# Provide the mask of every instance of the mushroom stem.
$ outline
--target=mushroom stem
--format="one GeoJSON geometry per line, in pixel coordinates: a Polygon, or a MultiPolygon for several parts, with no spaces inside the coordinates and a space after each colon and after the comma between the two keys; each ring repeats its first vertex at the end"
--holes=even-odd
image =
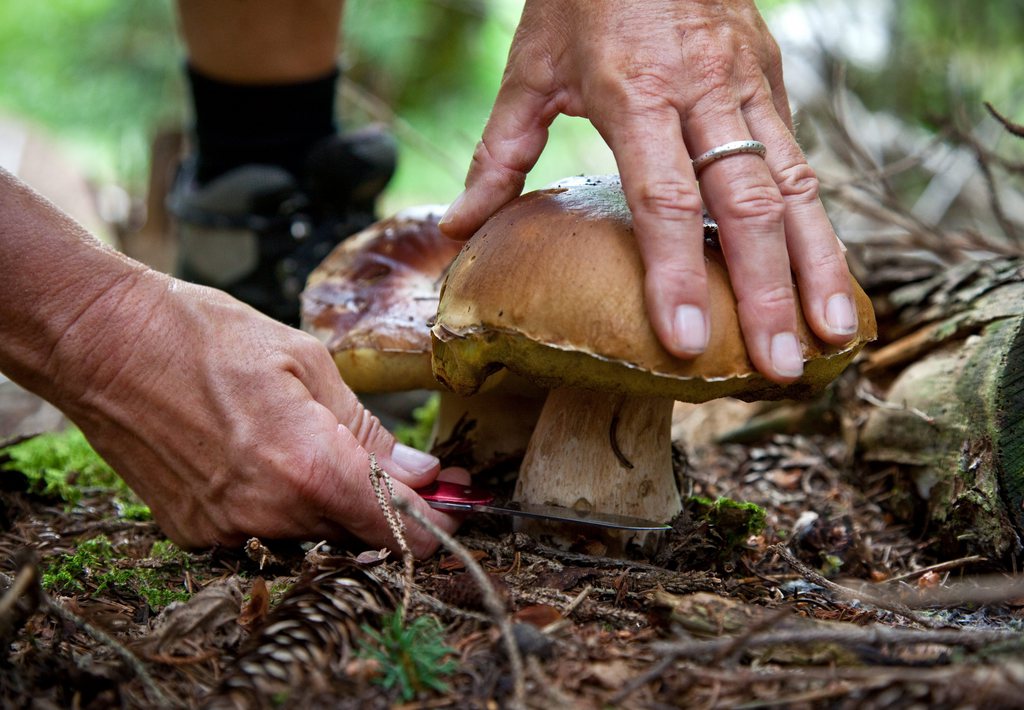
{"type": "Polygon", "coordinates": [[[526,448],[544,401],[539,391],[531,385],[525,383],[525,393],[511,393],[507,391],[493,390],[466,397],[447,392],[441,392],[437,419],[433,429],[432,445],[446,454],[446,464],[464,466],[473,474],[509,463],[518,463],[526,448]]]}
{"type": "MultiPolygon", "coordinates": [[[[668,398],[635,397],[573,388],[559,388],[549,393],[523,461],[515,492],[515,499],[525,503],[554,504],[579,510],[596,511],[643,518],[657,522],[668,522],[681,510],[681,501],[671,463],[671,416],[673,400],[668,398]]],[[[527,523],[530,532],[551,533],[556,543],[572,543],[560,533],[527,523]]],[[[637,533],[605,535],[605,540],[622,547],[637,533]]]]}

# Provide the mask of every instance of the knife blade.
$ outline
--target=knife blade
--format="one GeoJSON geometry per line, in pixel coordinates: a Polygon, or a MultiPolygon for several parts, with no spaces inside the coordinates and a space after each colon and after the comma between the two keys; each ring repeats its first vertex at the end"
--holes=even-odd
{"type": "Polygon", "coordinates": [[[624,530],[645,531],[662,531],[672,529],[669,525],[633,517],[607,513],[580,511],[560,506],[529,504],[513,502],[503,505],[495,504],[495,495],[486,489],[478,486],[460,484],[444,481],[437,481],[416,491],[434,509],[453,511],[490,513],[624,530]]]}

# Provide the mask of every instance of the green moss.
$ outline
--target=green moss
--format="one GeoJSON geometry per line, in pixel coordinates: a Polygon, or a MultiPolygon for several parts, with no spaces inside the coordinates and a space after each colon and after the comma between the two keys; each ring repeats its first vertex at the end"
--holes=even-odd
{"type": "Polygon", "coordinates": [[[724,553],[744,542],[749,536],[759,534],[765,527],[766,513],[764,509],[754,503],[737,501],[723,497],[714,500],[703,497],[695,496],[687,499],[686,507],[690,509],[695,519],[705,521],[713,531],[718,534],[725,543],[724,553]]]}
{"type": "Polygon", "coordinates": [[[119,517],[126,520],[139,521],[148,521],[153,519],[151,509],[143,503],[123,500],[119,498],[115,500],[115,505],[119,517]]]}
{"type": "Polygon", "coordinates": [[[190,595],[184,588],[170,588],[155,569],[119,565],[117,552],[109,539],[104,534],[79,542],[74,552],[59,556],[44,569],[42,584],[49,591],[60,594],[113,592],[129,597],[141,598],[152,608],[158,610],[175,601],[186,601],[190,595]]]}
{"type": "Polygon", "coordinates": [[[191,556],[170,540],[158,540],[153,543],[150,552],[150,557],[156,559],[173,564],[177,564],[184,569],[188,569],[191,564],[191,556]]]}
{"type": "Polygon", "coordinates": [[[84,488],[128,488],[110,466],[97,454],[79,429],[69,429],[62,432],[40,435],[0,450],[0,454],[8,459],[0,467],[7,471],[19,471],[28,479],[31,492],[43,495],[56,497],[68,503],[77,503],[80,499],[84,488]]]}
{"type": "Polygon", "coordinates": [[[20,472],[27,479],[30,493],[56,498],[71,506],[78,503],[85,492],[108,491],[113,495],[119,517],[130,520],[150,520],[152,516],[149,508],[140,501],[127,485],[93,448],[79,429],[71,428],[61,432],[43,434],[1,449],[0,456],[5,459],[0,465],[0,470],[20,472]]]}

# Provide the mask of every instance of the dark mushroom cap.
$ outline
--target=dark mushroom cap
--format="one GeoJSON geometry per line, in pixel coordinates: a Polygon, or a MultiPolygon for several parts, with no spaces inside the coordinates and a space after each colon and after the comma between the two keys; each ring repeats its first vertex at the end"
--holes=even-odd
{"type": "Polygon", "coordinates": [[[339,244],[311,274],[302,296],[302,327],[327,345],[345,382],[356,392],[380,392],[439,387],[430,369],[430,324],[436,312],[440,285],[448,267],[463,244],[442,236],[436,225],[445,209],[442,205],[411,208],[375,224],[339,244]]]}
{"type": "Polygon", "coordinates": [[[524,195],[505,206],[478,230],[452,264],[445,282],[434,327],[433,369],[436,377],[460,395],[475,392],[492,373],[505,367],[545,387],[570,386],[697,402],[724,396],[752,399],[797,398],[818,392],[841,372],[866,342],[875,338],[876,326],[870,300],[857,284],[853,284],[860,329],[847,345],[832,346],[816,338],[800,315],[798,333],[806,365],[801,379],[784,386],[767,380],[752,366],[740,328],[735,299],[722,254],[714,244],[704,247],[710,294],[711,339],[706,352],[691,360],[677,358],[662,346],[649,322],[644,301],[644,268],[633,231],[632,219],[617,176],[574,180],[524,195]]]}

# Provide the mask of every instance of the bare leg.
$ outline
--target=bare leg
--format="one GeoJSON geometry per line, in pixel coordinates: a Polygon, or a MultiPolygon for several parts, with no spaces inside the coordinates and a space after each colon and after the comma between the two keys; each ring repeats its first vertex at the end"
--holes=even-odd
{"type": "Polygon", "coordinates": [[[178,5],[181,32],[187,46],[190,64],[205,75],[223,81],[258,84],[292,82],[325,75],[335,68],[339,44],[339,30],[344,0],[179,0],[178,5]]]}

